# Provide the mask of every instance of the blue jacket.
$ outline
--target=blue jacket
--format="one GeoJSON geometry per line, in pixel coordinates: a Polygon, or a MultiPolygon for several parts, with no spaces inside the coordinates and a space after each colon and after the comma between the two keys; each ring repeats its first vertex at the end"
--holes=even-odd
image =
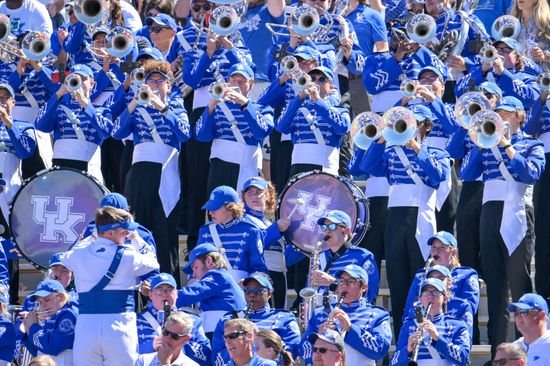
{"type": "Polygon", "coordinates": [[[2,314],[0,314],[0,360],[9,362],[13,361],[15,355],[16,343],[16,336],[15,327],[11,320],[6,317],[2,314]]]}

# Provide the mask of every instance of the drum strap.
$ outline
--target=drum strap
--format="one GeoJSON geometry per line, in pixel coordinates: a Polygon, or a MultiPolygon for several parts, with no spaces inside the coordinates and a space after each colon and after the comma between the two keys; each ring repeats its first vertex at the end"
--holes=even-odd
{"type": "Polygon", "coordinates": [[[309,124],[312,131],[315,137],[316,141],[318,145],[324,145],[326,144],[321,132],[314,122],[316,122],[316,118],[312,115],[308,109],[304,107],[300,107],[299,110],[304,116],[306,120],[309,124]]]}
{"type": "Polygon", "coordinates": [[[499,170],[507,182],[508,181],[516,181],[506,167],[504,161],[503,162],[503,157],[497,145],[493,147],[491,147],[491,151],[499,164],[498,166],[499,170]]]}
{"type": "MultiPolygon", "coordinates": [[[[176,36],[182,47],[186,52],[190,50],[191,49],[191,45],[188,42],[183,35],[183,31],[179,32],[178,32],[176,36]]],[[[196,37],[200,37],[199,33],[196,37]]]]}
{"type": "Polygon", "coordinates": [[[143,315],[145,319],[151,326],[155,331],[157,335],[160,335],[162,330],[161,326],[155,317],[153,317],[151,313],[149,311],[145,311],[143,314],[143,315]]]}
{"type": "Polygon", "coordinates": [[[137,108],[137,110],[140,114],[148,126],[154,142],[157,143],[164,143],[157,131],[155,124],[152,118],[148,112],[145,108],[137,108]]]}
{"type": "Polygon", "coordinates": [[[397,154],[399,159],[405,168],[407,173],[412,180],[413,180],[416,185],[422,185],[424,184],[420,177],[418,175],[414,170],[410,161],[404,152],[401,146],[394,146],[394,148],[397,154]]]}
{"type": "Polygon", "coordinates": [[[74,130],[79,140],[86,141],[85,135],[79,125],[80,121],[73,111],[71,110],[66,106],[61,104],[60,107],[63,109],[71,123],[74,130]]]}
{"type": "Polygon", "coordinates": [[[96,285],[90,290],[87,292],[98,291],[102,290],[107,286],[114,276],[121,262],[125,248],[124,246],[118,246],[114,257],[106,273],[96,285]]]}
{"type": "Polygon", "coordinates": [[[229,266],[231,266],[230,262],[223,247],[222,243],[216,228],[216,224],[211,222],[208,226],[213,241],[215,246],[216,246],[224,258],[226,262],[229,266]]]}
{"type": "Polygon", "coordinates": [[[231,125],[231,130],[237,142],[247,145],[239,129],[235,118],[233,114],[225,102],[223,100],[219,103],[220,109],[221,107],[222,112],[231,125]]]}

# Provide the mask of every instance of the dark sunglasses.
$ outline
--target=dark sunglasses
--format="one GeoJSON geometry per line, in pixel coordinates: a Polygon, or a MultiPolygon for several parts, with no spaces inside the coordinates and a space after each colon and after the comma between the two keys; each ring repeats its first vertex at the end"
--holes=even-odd
{"type": "Polygon", "coordinates": [[[331,231],[335,231],[338,227],[342,227],[341,226],[335,223],[334,223],[327,224],[321,224],[320,227],[323,232],[327,230],[327,229],[331,231]]]}
{"type": "Polygon", "coordinates": [[[150,33],[160,33],[162,30],[167,29],[171,29],[171,28],[163,26],[149,26],[148,29],[150,33]]]}
{"type": "Polygon", "coordinates": [[[184,334],[179,334],[171,332],[165,329],[163,329],[162,332],[163,336],[170,336],[172,339],[177,341],[178,340],[183,337],[188,336],[184,334]]]}
{"type": "Polygon", "coordinates": [[[268,290],[265,288],[249,288],[245,287],[243,290],[245,294],[249,295],[250,294],[256,295],[260,295],[266,292],[268,290]]]}
{"type": "Polygon", "coordinates": [[[321,84],[323,84],[328,80],[327,77],[323,76],[315,77],[317,76],[311,76],[311,81],[314,82],[318,81],[321,84]]]}
{"type": "Polygon", "coordinates": [[[237,331],[223,336],[224,340],[234,340],[243,335],[247,334],[247,332],[243,331],[237,331]]]}
{"type": "Polygon", "coordinates": [[[192,8],[192,9],[194,12],[198,12],[202,9],[201,8],[205,11],[208,11],[212,9],[212,5],[207,3],[208,4],[198,5],[194,5],[192,8]]]}
{"type": "Polygon", "coordinates": [[[312,349],[314,354],[315,353],[320,352],[318,353],[324,354],[329,351],[332,352],[340,352],[339,350],[335,350],[329,349],[322,347],[313,347],[312,349]]]}

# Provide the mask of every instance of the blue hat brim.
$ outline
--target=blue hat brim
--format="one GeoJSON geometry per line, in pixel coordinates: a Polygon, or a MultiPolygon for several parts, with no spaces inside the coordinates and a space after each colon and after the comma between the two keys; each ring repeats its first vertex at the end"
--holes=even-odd
{"type": "Polygon", "coordinates": [[[31,301],[33,301],[37,298],[35,297],[45,297],[50,295],[51,294],[57,292],[55,291],[39,290],[37,291],[36,291],[32,294],[30,296],[31,301]]]}
{"type": "Polygon", "coordinates": [[[208,201],[204,206],[203,204],[202,209],[205,210],[211,211],[215,211],[222,207],[224,205],[223,201],[222,203],[218,204],[213,201],[208,201]]]}
{"type": "Polygon", "coordinates": [[[508,105],[500,105],[495,107],[495,111],[502,110],[504,110],[510,112],[514,112],[518,109],[516,107],[508,105]]]}
{"type": "Polygon", "coordinates": [[[157,288],[159,286],[165,284],[167,284],[175,288],[177,287],[170,281],[168,280],[163,280],[156,284],[153,288],[157,288]]]}
{"type": "Polygon", "coordinates": [[[522,303],[511,303],[507,307],[509,311],[513,311],[517,309],[522,310],[531,310],[535,308],[530,305],[522,303]]]}

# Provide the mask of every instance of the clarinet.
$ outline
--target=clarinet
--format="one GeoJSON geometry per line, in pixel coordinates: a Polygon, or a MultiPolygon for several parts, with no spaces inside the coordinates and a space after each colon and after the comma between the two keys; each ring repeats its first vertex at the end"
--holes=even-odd
{"type": "Polygon", "coordinates": [[[248,320],[251,313],[253,309],[253,301],[250,301],[247,306],[244,313],[244,319],[246,319],[248,320]]]}
{"type": "MultiPolygon", "coordinates": [[[[344,299],[347,294],[347,292],[342,292],[339,297],[337,302],[332,310],[333,312],[341,308],[341,306],[343,303],[344,299]]],[[[328,320],[329,322],[333,324],[335,320],[334,317],[335,316],[330,316],[328,320]]]]}
{"type": "Polygon", "coordinates": [[[171,308],[169,304],[168,305],[168,301],[164,300],[163,306],[164,316],[163,325],[166,323],[167,319],[170,315],[171,311],[171,308]]]}
{"type": "Polygon", "coordinates": [[[423,323],[428,317],[430,311],[432,306],[432,304],[430,301],[424,313],[421,303],[416,309],[416,322],[418,323],[418,327],[417,331],[420,331],[420,336],[417,342],[413,351],[411,360],[408,362],[408,366],[419,366],[417,361],[418,355],[422,341],[423,323]]]}

